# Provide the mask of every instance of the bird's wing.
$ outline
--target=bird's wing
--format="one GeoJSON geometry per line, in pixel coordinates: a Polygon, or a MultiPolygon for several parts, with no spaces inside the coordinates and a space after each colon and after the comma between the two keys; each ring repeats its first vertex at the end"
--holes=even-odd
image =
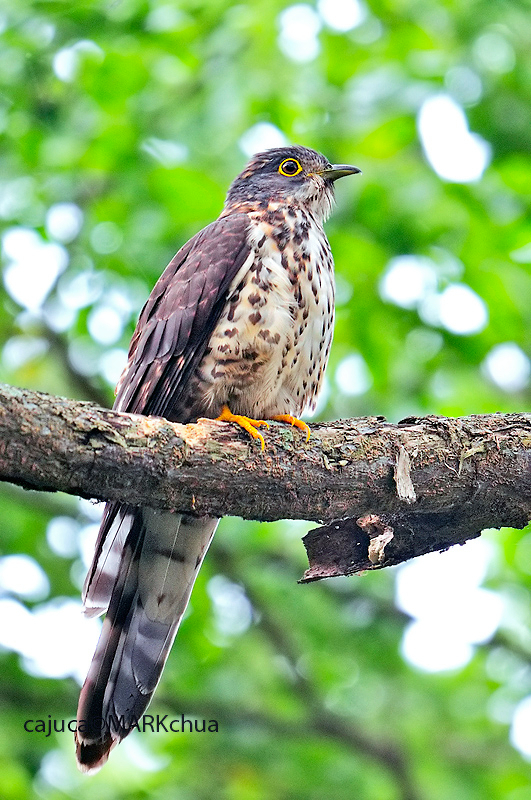
{"type": "Polygon", "coordinates": [[[234,214],[216,220],[193,237],[174,257],[155,286],[141,313],[130,347],[128,362],[118,386],[114,407],[118,410],[136,413],[165,416],[173,421],[188,422],[186,410],[181,403],[183,392],[190,376],[201,360],[214,327],[220,316],[231,283],[252,255],[247,239],[249,220],[246,214],[234,214]]]}

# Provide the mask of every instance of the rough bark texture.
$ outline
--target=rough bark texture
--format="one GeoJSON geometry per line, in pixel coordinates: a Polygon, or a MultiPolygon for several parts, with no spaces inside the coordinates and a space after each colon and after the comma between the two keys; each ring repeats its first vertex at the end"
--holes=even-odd
{"type": "Polygon", "coordinates": [[[393,425],[376,416],[314,425],[309,443],[299,431],[274,422],[266,433],[265,453],[232,425],[208,420],[184,426],[161,419],[119,413],[96,405],[0,385],[0,478],[31,489],[66,492],[91,498],[121,500],[136,505],[150,505],[215,516],[232,515],[261,520],[289,518],[327,522],[304,537],[310,565],[302,580],[310,580],[388,566],[429,551],[441,549],[477,536],[484,527],[523,526],[531,517],[531,414],[496,414],[453,419],[441,417],[409,418],[393,425]]]}

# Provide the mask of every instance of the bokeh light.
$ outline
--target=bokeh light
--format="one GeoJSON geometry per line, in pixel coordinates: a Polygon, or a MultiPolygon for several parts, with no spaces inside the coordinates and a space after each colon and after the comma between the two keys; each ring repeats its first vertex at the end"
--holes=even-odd
{"type": "Polygon", "coordinates": [[[421,142],[430,165],[441,178],[455,183],[466,183],[479,180],[490,162],[491,156],[491,147],[482,137],[469,131],[466,117],[462,109],[450,96],[441,94],[430,97],[423,103],[418,116],[418,126],[421,142]]]}
{"type": "Polygon", "coordinates": [[[483,370],[490,380],[506,392],[515,392],[522,391],[529,383],[531,372],[531,364],[529,358],[515,342],[505,342],[494,346],[487,355],[482,365],[483,370]]]}
{"type": "Polygon", "coordinates": [[[480,586],[495,555],[491,543],[481,539],[475,539],[459,547],[454,547],[444,553],[432,553],[401,566],[397,572],[396,589],[396,602],[398,607],[414,619],[405,630],[402,645],[403,656],[418,668],[431,672],[462,668],[468,663],[474,652],[473,645],[487,641],[494,635],[502,619],[504,604],[502,597],[496,593],[480,586]],[[449,591],[449,576],[451,576],[451,591],[449,591]]]}
{"type": "Polygon", "coordinates": [[[280,31],[279,36],[279,46],[283,53],[290,59],[297,62],[308,62],[314,60],[319,53],[320,47],[318,36],[322,26],[322,22],[315,10],[309,4],[301,3],[289,7],[282,11],[279,18],[280,31]]]}

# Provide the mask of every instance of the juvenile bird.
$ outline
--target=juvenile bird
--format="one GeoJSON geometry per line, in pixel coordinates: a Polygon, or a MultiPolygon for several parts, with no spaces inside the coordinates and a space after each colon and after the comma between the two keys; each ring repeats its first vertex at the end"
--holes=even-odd
{"type": "MultiPolygon", "coordinates": [[[[309,434],[308,426],[298,419],[305,409],[313,408],[323,378],[333,335],[334,305],[333,258],[322,226],[332,208],[336,179],[361,172],[355,166],[331,165],[322,154],[299,145],[268,150],[254,156],[230,187],[220,217],[189,240],[168,264],[142,311],[129,350],[128,363],[118,384],[115,410],[159,416],[184,424],[205,417],[236,423],[264,448],[264,437],[258,429],[272,419],[292,424],[309,434]]],[[[82,771],[94,771],[104,764],[113,746],[126,736],[145,711],[156,687],[218,520],[114,502],[106,504],[93,561],[82,592],[87,616],[107,612],[100,637],[79,701],[76,738],[78,764],[82,771]]]]}

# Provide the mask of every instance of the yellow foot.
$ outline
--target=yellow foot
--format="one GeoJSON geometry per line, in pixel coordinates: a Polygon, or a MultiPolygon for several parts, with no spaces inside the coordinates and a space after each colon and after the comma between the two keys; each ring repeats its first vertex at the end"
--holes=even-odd
{"type": "Polygon", "coordinates": [[[217,418],[217,420],[231,422],[235,423],[248,432],[251,437],[260,441],[261,449],[265,450],[265,441],[263,435],[256,430],[257,427],[262,426],[270,427],[265,420],[257,420],[240,415],[236,415],[231,412],[227,405],[224,405],[221,413],[217,418]]]}
{"type": "Polygon", "coordinates": [[[304,422],[293,416],[288,414],[274,415],[272,419],[276,421],[288,423],[306,433],[306,441],[308,441],[310,437],[310,429],[308,425],[304,422]]]}

